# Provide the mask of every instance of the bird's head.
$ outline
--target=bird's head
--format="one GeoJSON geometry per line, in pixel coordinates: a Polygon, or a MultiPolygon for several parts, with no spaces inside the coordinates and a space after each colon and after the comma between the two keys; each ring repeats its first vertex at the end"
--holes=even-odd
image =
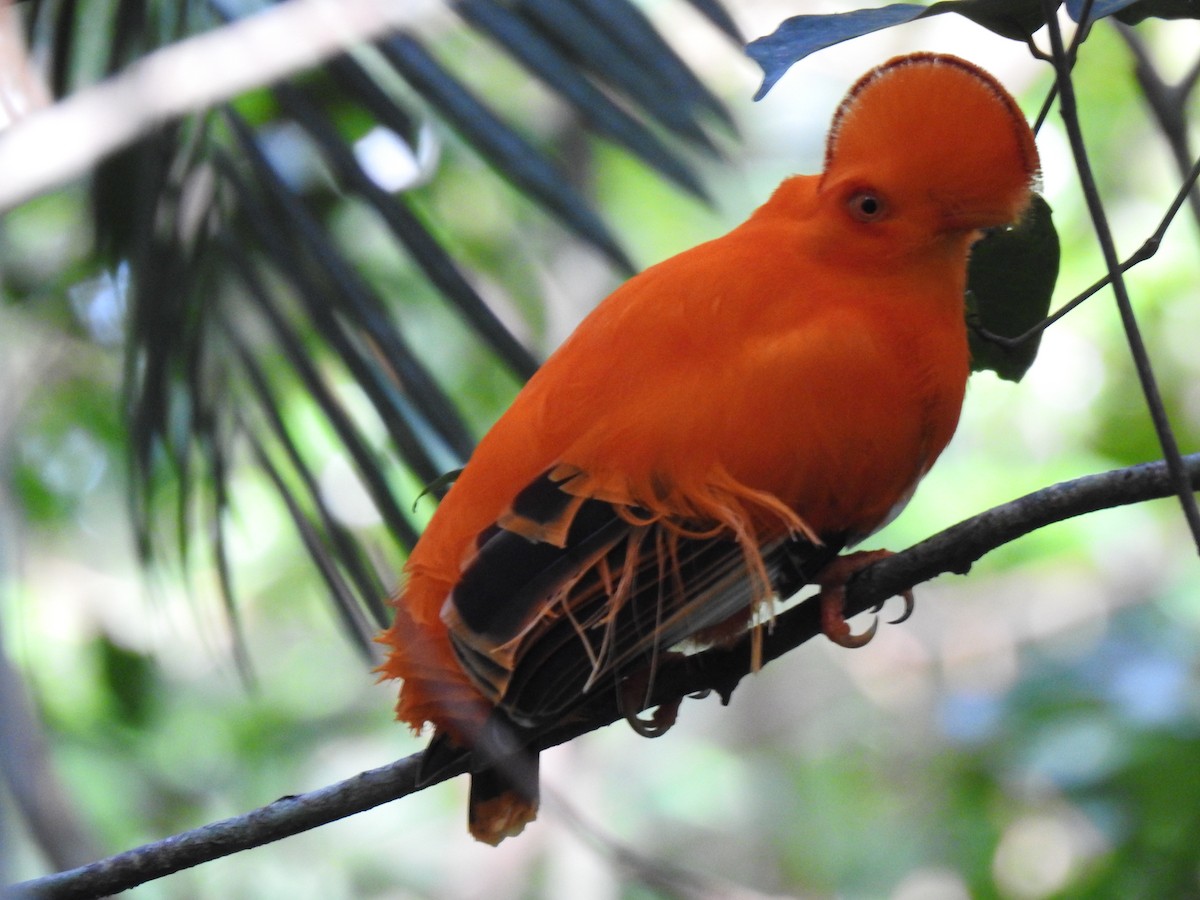
{"type": "Polygon", "coordinates": [[[879,225],[879,230],[902,232],[912,236],[973,236],[980,229],[1016,222],[1026,207],[1039,164],[1034,138],[1016,102],[992,76],[972,64],[950,55],[920,53],[893,59],[861,77],[838,108],[829,133],[820,191],[827,201],[840,206],[850,224],[879,225]]]}

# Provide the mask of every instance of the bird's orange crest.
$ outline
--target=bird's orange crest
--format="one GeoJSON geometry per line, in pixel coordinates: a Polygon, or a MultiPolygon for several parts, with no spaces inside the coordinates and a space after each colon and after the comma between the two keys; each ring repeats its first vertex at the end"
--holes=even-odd
{"type": "Polygon", "coordinates": [[[866,74],[854,85],[835,113],[826,145],[825,170],[852,171],[859,168],[876,173],[891,166],[886,175],[900,182],[935,185],[966,217],[990,219],[988,225],[1006,224],[1018,219],[1028,202],[1029,190],[1039,171],[1039,159],[1033,136],[1018,105],[993,76],[965,60],[943,54],[921,53],[895,58],[866,74]],[[888,149],[903,146],[903,153],[888,153],[888,149]]]}

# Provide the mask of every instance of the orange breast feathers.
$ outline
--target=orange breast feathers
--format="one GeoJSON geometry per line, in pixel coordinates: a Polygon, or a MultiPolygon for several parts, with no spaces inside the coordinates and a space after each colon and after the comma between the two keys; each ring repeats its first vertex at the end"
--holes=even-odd
{"type": "MultiPolygon", "coordinates": [[[[663,640],[713,624],[702,608],[711,603],[729,621],[778,589],[768,551],[786,541],[839,547],[875,531],[902,505],[954,433],[969,371],[962,302],[968,252],[982,229],[1015,221],[1024,211],[1039,162],[1031,133],[1014,101],[989,75],[955,57],[920,54],[890,61],[860,79],[834,115],[822,175],[790,177],[741,227],[648,269],[606,298],[534,376],[483,440],[437,511],[406,567],[406,582],[395,599],[396,623],[380,639],[390,647],[383,674],[402,679],[398,717],[417,729],[428,723],[460,740],[522,689],[533,699],[540,676],[520,672],[544,619],[586,603],[626,603],[634,589],[620,583],[674,566],[682,545],[696,562],[662,603],[680,622],[663,640]],[[504,572],[500,551],[513,554],[529,579],[483,598],[477,570],[504,572]],[[573,552],[566,575],[549,576],[573,552]],[[688,584],[721,573],[694,590],[688,584]]],[[[611,634],[586,647],[581,633],[578,655],[591,661],[585,688],[634,672],[650,645],[624,653],[611,634]]],[[[530,724],[560,701],[513,703],[515,721],[530,724]]]]}

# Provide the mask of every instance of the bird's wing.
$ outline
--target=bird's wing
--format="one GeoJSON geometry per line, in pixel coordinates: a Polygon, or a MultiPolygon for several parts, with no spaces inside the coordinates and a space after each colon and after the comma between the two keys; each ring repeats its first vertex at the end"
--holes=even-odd
{"type": "Polygon", "coordinates": [[[793,591],[810,579],[841,547],[837,538],[819,544],[784,532],[752,547],[725,525],[650,514],[646,510],[572,493],[582,474],[561,468],[543,473],[517,496],[509,513],[479,536],[475,551],[441,613],[460,664],[485,695],[519,725],[532,726],[558,718],[599,686],[611,686],[634,672],[652,671],[658,655],[689,639],[713,640],[741,630],[757,603],[786,583],[793,591]]]}

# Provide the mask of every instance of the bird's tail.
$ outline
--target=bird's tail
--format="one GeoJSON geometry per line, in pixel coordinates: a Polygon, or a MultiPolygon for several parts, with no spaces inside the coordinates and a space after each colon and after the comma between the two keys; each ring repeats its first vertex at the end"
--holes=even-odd
{"type": "Polygon", "coordinates": [[[537,816],[539,804],[539,754],[527,746],[521,734],[501,711],[494,711],[470,747],[465,747],[444,733],[437,733],[424,753],[417,779],[420,785],[431,783],[445,776],[451,768],[460,771],[465,759],[470,772],[469,831],[477,840],[495,846],[507,837],[516,836],[537,816]]]}
{"type": "Polygon", "coordinates": [[[484,768],[471,774],[469,809],[469,830],[476,839],[494,846],[500,843],[504,838],[517,835],[537,816],[539,801],[538,771],[539,759],[536,753],[524,752],[518,756],[505,760],[503,766],[484,768]]]}

